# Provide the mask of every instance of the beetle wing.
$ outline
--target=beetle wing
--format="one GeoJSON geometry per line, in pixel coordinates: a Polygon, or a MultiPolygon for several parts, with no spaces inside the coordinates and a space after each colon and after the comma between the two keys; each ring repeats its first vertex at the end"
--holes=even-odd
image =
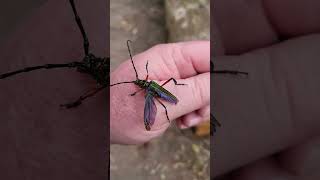
{"type": "Polygon", "coordinates": [[[157,108],[154,101],[154,98],[151,92],[147,90],[146,93],[145,100],[144,117],[144,122],[146,130],[150,130],[152,125],[153,125],[155,121],[155,117],[157,112],[157,108]]]}
{"type": "Polygon", "coordinates": [[[163,99],[171,103],[176,104],[178,103],[178,99],[171,93],[163,87],[156,83],[157,82],[151,81],[149,87],[149,89],[156,93],[156,94],[158,97],[163,99]]]}
{"type": "Polygon", "coordinates": [[[155,89],[155,90],[160,98],[161,98],[171,103],[176,104],[178,103],[178,99],[168,91],[162,87],[160,88],[155,89]]]}

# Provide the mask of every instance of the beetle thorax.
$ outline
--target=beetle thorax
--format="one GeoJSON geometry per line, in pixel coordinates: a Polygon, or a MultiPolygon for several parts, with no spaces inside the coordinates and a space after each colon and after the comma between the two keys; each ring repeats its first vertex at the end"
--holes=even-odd
{"type": "Polygon", "coordinates": [[[107,79],[108,79],[109,69],[108,58],[102,58],[96,57],[92,54],[88,54],[90,55],[85,56],[82,62],[81,61],[81,66],[78,67],[78,71],[91,75],[97,82],[97,83],[101,85],[108,84],[107,79]]]}
{"type": "Polygon", "coordinates": [[[137,79],[135,82],[135,84],[139,86],[140,88],[144,88],[148,87],[150,82],[146,81],[148,80],[143,80],[137,79]]]}

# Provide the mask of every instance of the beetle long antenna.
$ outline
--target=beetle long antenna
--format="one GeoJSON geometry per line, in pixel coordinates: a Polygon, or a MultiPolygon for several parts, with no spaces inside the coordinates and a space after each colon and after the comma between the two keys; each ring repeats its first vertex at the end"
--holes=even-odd
{"type": "Polygon", "coordinates": [[[74,0],[69,0],[70,3],[75,17],[76,22],[81,32],[83,39],[83,44],[86,57],[89,53],[89,42],[85,31],[80,18],[77,13],[76,6],[75,8],[74,0]]]}
{"type": "Polygon", "coordinates": [[[107,85],[102,85],[104,86],[98,87],[87,92],[81,96],[75,101],[70,103],[65,104],[61,104],[60,107],[63,107],[68,109],[77,107],[78,106],[82,104],[82,102],[88,98],[93,96],[107,87],[107,85]]]}
{"type": "Polygon", "coordinates": [[[130,57],[132,64],[136,74],[136,79],[140,79],[138,78],[138,74],[133,61],[130,48],[129,43],[129,42],[132,43],[132,41],[131,40],[127,40],[127,45],[130,57]]]}
{"type": "Polygon", "coordinates": [[[130,81],[126,82],[121,82],[109,85],[111,86],[109,87],[121,84],[131,83],[135,83],[135,81],[130,81]]]}
{"type": "Polygon", "coordinates": [[[0,75],[0,79],[3,79],[12,76],[22,73],[27,72],[29,72],[41,69],[46,69],[63,68],[72,68],[79,67],[81,63],[79,62],[70,62],[72,63],[58,64],[47,64],[39,66],[27,67],[22,69],[7,73],[3,74],[0,75]]]}
{"type": "Polygon", "coordinates": [[[227,74],[238,75],[242,75],[240,74],[248,76],[250,74],[246,72],[245,72],[230,70],[214,70],[214,65],[212,61],[210,61],[210,71],[211,73],[220,74],[227,74]]]}
{"type": "Polygon", "coordinates": [[[216,70],[218,71],[214,71],[211,73],[220,74],[226,74],[239,75],[240,74],[248,76],[250,74],[246,72],[237,71],[227,70],[216,70]]]}

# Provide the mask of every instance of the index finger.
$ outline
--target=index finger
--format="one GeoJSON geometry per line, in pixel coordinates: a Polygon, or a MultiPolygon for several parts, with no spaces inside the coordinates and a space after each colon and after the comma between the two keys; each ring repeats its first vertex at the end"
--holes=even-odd
{"type": "Polygon", "coordinates": [[[170,56],[175,63],[179,72],[180,76],[180,78],[184,79],[201,73],[209,72],[210,70],[210,41],[191,41],[189,42],[183,42],[171,44],[170,45],[165,47],[167,47],[166,52],[167,54],[171,54],[171,56],[170,56]]]}

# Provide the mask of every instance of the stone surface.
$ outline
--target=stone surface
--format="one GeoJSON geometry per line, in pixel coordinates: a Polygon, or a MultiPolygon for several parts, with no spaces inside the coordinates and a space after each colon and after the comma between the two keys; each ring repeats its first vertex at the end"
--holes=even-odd
{"type": "Polygon", "coordinates": [[[138,146],[130,146],[112,145],[110,156],[111,164],[111,180],[118,180],[128,179],[137,180],[157,180],[161,179],[172,180],[180,179],[191,180],[202,180],[209,179],[209,177],[210,145],[209,138],[204,139],[194,136],[192,132],[188,131],[182,134],[176,128],[171,128],[161,137],[152,141],[146,145],[138,146]]]}
{"type": "Polygon", "coordinates": [[[166,18],[166,23],[168,28],[169,36],[169,41],[172,42],[184,41],[195,40],[210,40],[210,0],[165,0],[166,18]]]}
{"type": "Polygon", "coordinates": [[[166,42],[167,36],[165,28],[165,21],[164,17],[163,4],[164,4],[162,0],[110,0],[110,42],[111,64],[111,69],[113,69],[121,63],[129,58],[128,49],[127,51],[126,41],[131,39],[132,43],[133,54],[136,54],[149,48],[157,44],[166,42]]]}

